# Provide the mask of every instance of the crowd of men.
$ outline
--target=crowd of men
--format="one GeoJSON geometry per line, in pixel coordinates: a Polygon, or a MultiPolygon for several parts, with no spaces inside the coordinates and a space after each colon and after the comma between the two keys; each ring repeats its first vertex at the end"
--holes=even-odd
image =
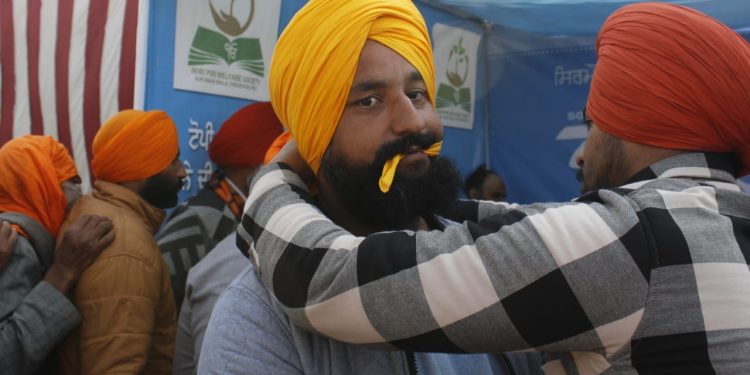
{"type": "Polygon", "coordinates": [[[597,60],[585,114],[590,133],[578,161],[582,171],[581,196],[570,202],[506,204],[503,178],[481,165],[466,181],[467,200],[459,200],[460,174],[449,159],[439,155],[444,135],[435,107],[435,85],[432,47],[424,20],[411,0],[311,0],[293,17],[278,40],[270,69],[270,102],[247,105],[225,121],[209,147],[209,157],[219,168],[206,187],[178,207],[178,193],[186,176],[180,157],[177,127],[165,111],[124,110],[101,125],[92,144],[93,191],[82,195],[78,173],[68,150],[50,136],[31,135],[15,138],[0,149],[0,372],[12,374],[542,374],[745,374],[750,368],[750,195],[741,191],[735,179],[750,173],[750,44],[725,25],[688,7],[662,3],[638,3],[621,7],[606,20],[597,37],[597,60]]]}

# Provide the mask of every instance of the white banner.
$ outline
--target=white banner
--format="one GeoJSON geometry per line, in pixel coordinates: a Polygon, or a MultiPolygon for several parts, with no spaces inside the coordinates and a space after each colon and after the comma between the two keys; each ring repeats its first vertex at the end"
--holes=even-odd
{"type": "Polygon", "coordinates": [[[268,101],[268,73],[271,57],[277,38],[281,0],[202,0],[177,0],[177,8],[175,45],[174,88],[260,101],[268,101]]]}
{"type": "Polygon", "coordinates": [[[438,113],[442,121],[443,125],[467,129],[473,128],[476,96],[475,92],[478,60],[478,51],[481,35],[461,28],[452,27],[441,23],[436,23],[432,29],[434,52],[437,94],[436,103],[438,113]]]}

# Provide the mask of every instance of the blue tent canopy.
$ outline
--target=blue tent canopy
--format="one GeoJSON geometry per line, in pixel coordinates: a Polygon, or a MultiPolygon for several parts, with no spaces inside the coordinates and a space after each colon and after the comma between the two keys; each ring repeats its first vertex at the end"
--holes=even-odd
{"type": "MultiPolygon", "coordinates": [[[[484,96],[480,98],[486,106],[484,142],[485,163],[502,174],[507,180],[509,199],[518,202],[527,202],[570,199],[578,194],[579,184],[575,179],[575,156],[582,147],[586,133],[581,111],[588,95],[589,82],[596,60],[594,45],[596,35],[607,17],[618,8],[638,1],[604,0],[416,0],[422,4],[449,12],[468,23],[484,26],[484,96]],[[575,72],[577,80],[558,82],[558,72],[568,75],[575,72]]],[[[670,2],[691,7],[718,19],[748,38],[750,34],[750,0],[675,0],[670,2]]],[[[448,152],[459,157],[466,155],[466,146],[451,148],[453,140],[461,133],[452,129],[447,132],[448,152]]]]}
{"type": "MultiPolygon", "coordinates": [[[[481,36],[476,57],[476,90],[472,98],[473,118],[471,128],[446,126],[442,154],[451,158],[465,177],[480,163],[496,170],[506,179],[509,201],[521,203],[568,200],[579,194],[580,184],[575,178],[576,171],[575,156],[582,147],[587,133],[581,111],[587,100],[589,86],[596,62],[595,36],[606,18],[615,10],[634,1],[605,0],[414,0],[423,15],[431,34],[437,24],[465,30],[481,36]]],[[[218,127],[235,110],[246,104],[246,100],[179,90],[173,87],[174,48],[163,48],[175,45],[176,0],[150,1],[149,20],[148,80],[145,85],[144,108],[167,110],[181,127],[183,142],[184,158],[195,171],[182,197],[193,195],[206,179],[199,173],[211,167],[204,149],[191,150],[187,141],[199,123],[218,127]]],[[[750,39],[750,0],[673,0],[669,2],[692,7],[721,21],[750,39]]],[[[283,29],[295,13],[308,0],[281,0],[279,30],[283,29]]]]}
{"type": "MultiPolygon", "coordinates": [[[[550,35],[567,35],[571,36],[592,35],[596,33],[606,17],[621,6],[637,1],[607,0],[446,0],[422,0],[422,2],[454,10],[468,17],[479,19],[490,24],[535,33],[550,35]]],[[[744,0],[676,0],[668,2],[689,6],[716,18],[734,29],[750,28],[750,1],[744,0]]]]}

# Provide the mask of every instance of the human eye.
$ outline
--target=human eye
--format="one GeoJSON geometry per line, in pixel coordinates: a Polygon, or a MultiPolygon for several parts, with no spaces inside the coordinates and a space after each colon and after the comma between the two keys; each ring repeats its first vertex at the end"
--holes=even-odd
{"type": "Polygon", "coordinates": [[[366,108],[370,108],[374,106],[379,103],[379,99],[374,96],[368,96],[368,97],[361,99],[356,102],[359,106],[366,108]]]}
{"type": "Polygon", "coordinates": [[[592,126],[593,121],[592,121],[590,117],[589,118],[586,112],[586,110],[585,108],[582,110],[582,114],[583,122],[587,129],[587,131],[590,131],[592,126]]]}
{"type": "Polygon", "coordinates": [[[419,101],[425,100],[427,96],[425,90],[419,89],[417,90],[413,90],[407,93],[407,95],[411,100],[416,102],[419,101]]]}

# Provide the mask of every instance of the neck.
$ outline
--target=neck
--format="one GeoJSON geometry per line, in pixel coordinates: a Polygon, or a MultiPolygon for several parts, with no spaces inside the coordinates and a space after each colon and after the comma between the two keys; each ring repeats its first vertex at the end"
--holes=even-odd
{"type": "Polygon", "coordinates": [[[137,181],[132,181],[116,183],[119,185],[128,189],[140,196],[140,194],[143,189],[145,184],[145,180],[141,180],[137,181]]]}
{"type": "Polygon", "coordinates": [[[687,153],[687,151],[668,149],[639,144],[623,140],[623,145],[626,157],[626,171],[623,175],[628,177],[623,179],[624,181],[644,169],[661,160],[680,154],[687,153]]]}
{"type": "Polygon", "coordinates": [[[249,177],[254,174],[258,167],[223,167],[224,177],[235,185],[246,196],[248,195],[249,187],[249,177]]]}
{"type": "MultiPolygon", "coordinates": [[[[355,214],[344,205],[330,187],[324,180],[319,178],[319,193],[317,197],[317,203],[319,207],[333,222],[342,227],[356,236],[365,236],[377,232],[387,230],[391,230],[394,228],[383,228],[368,222],[355,214]]],[[[430,229],[428,223],[421,217],[417,216],[410,220],[404,228],[396,228],[400,230],[408,229],[413,230],[422,230],[430,229]]]]}

